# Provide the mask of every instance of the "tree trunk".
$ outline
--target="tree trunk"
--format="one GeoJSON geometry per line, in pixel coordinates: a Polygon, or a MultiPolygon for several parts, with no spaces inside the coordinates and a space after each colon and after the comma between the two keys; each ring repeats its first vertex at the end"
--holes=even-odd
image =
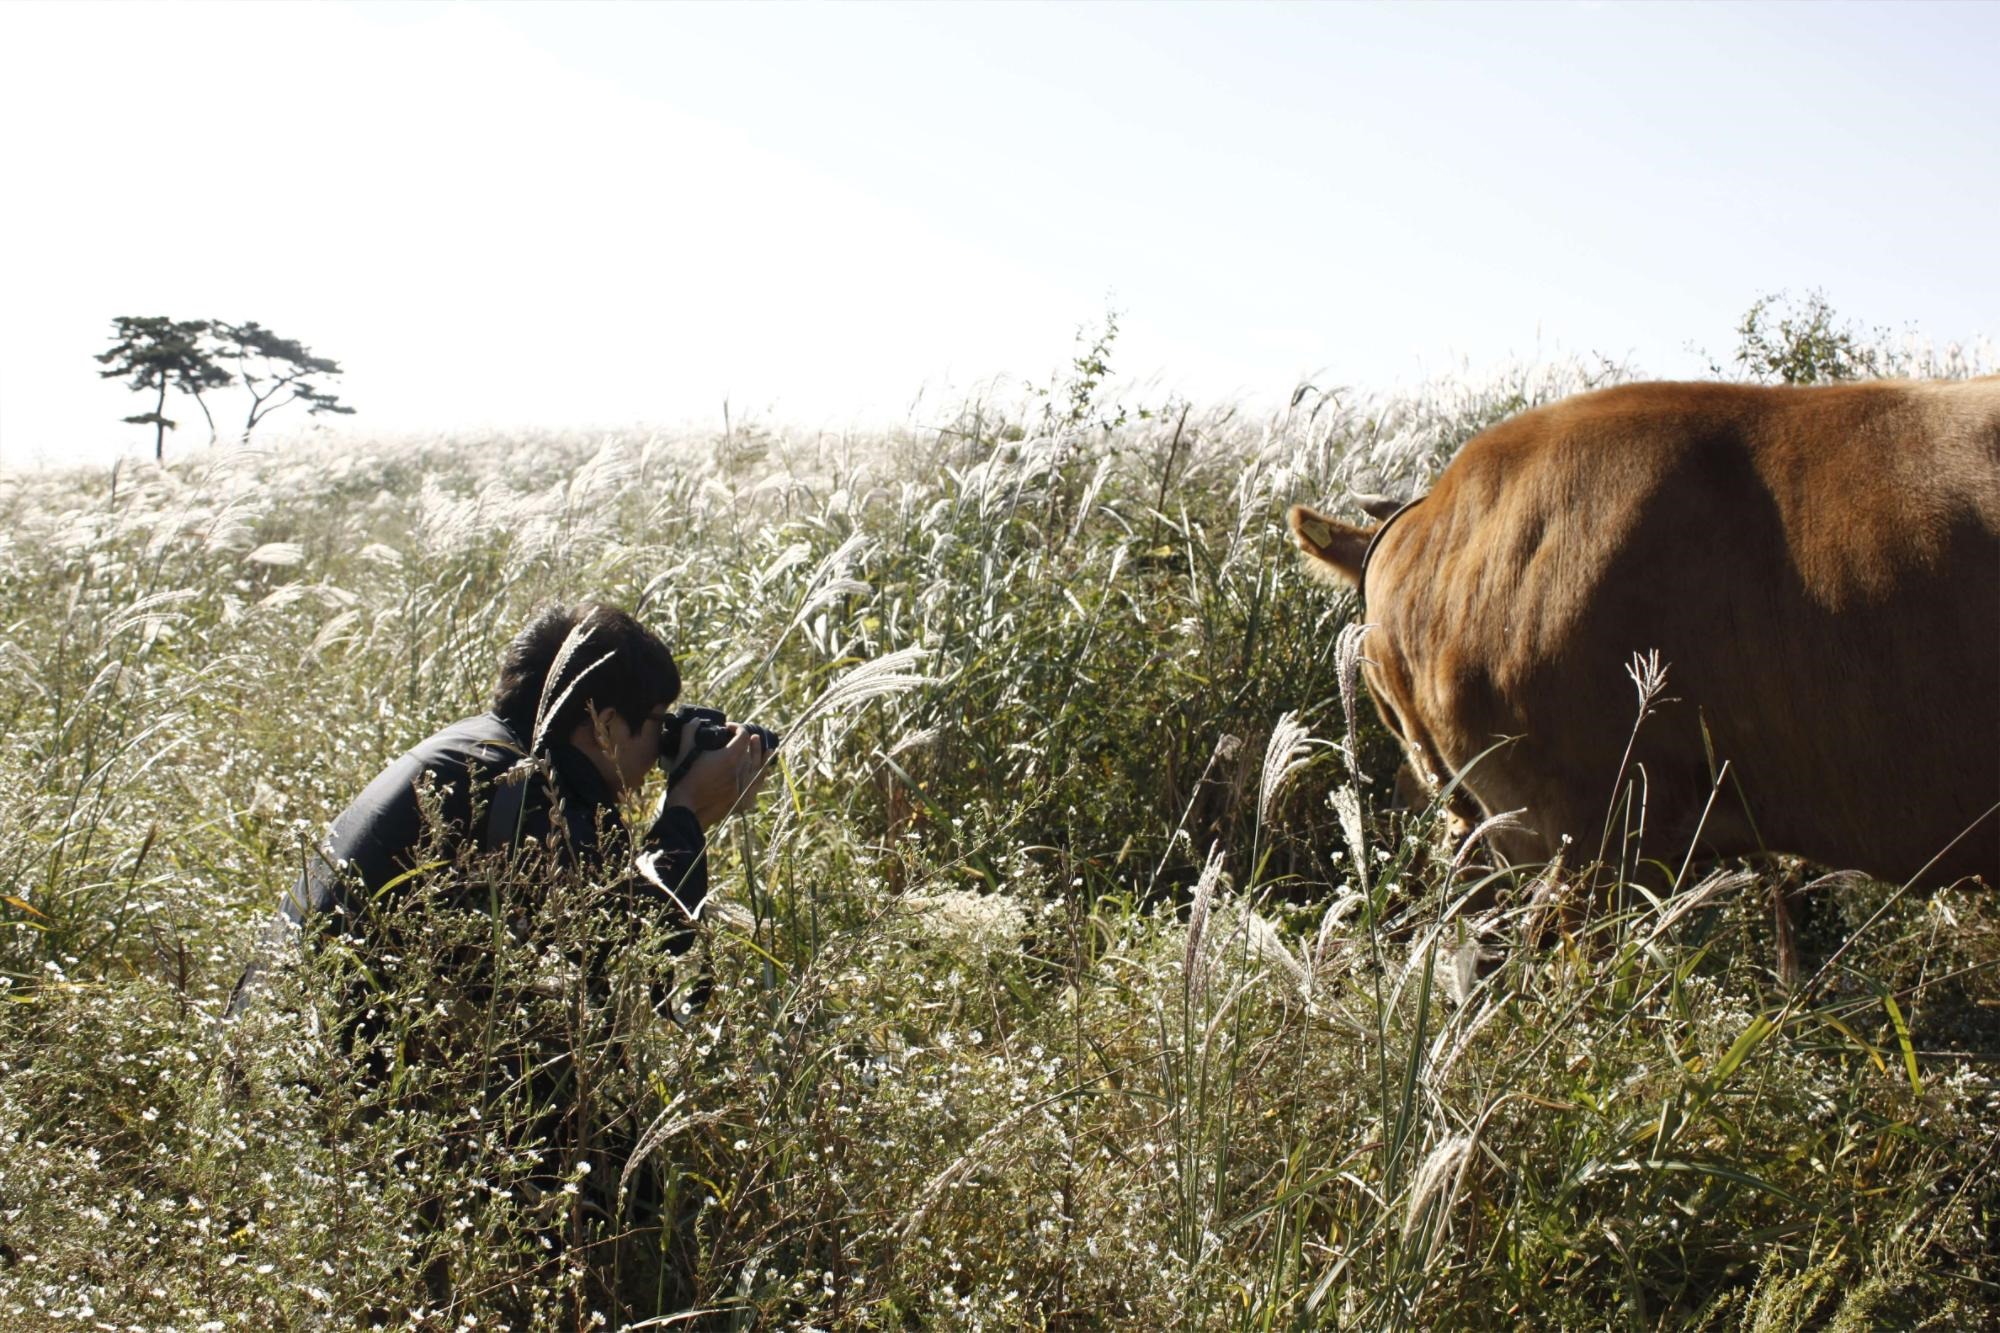
{"type": "Polygon", "coordinates": [[[163,373],[161,381],[159,399],[156,405],[155,417],[156,433],[156,463],[163,462],[163,450],[165,425],[164,404],[167,391],[166,378],[163,373]]]}

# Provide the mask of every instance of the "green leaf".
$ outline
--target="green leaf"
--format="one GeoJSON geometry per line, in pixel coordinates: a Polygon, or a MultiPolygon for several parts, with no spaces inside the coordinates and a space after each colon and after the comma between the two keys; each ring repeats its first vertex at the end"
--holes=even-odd
{"type": "Polygon", "coordinates": [[[1903,1056],[1905,1068],[1913,1094],[1922,1096],[1922,1084],[1908,1026],[1892,994],[1885,991],[1882,998],[1896,1035],[1898,1044],[1903,1056]]]}
{"type": "Polygon", "coordinates": [[[1742,1063],[1756,1046],[1778,1026],[1768,1017],[1760,1015],[1754,1018],[1717,1065],[1711,1079],[1711,1089],[1718,1089],[1742,1063]]]}

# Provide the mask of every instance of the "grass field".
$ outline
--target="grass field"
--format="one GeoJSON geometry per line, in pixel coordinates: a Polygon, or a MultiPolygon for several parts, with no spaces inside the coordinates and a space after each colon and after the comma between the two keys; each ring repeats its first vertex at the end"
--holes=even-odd
{"type": "MultiPolygon", "coordinates": [[[[202,453],[165,466],[0,477],[0,1325],[7,1330],[421,1327],[1012,1328],[1991,1328],[2000,1280],[2000,903],[1844,878],[1816,889],[1804,933],[1805,986],[1779,987],[1766,873],[1726,866],[1667,902],[1636,895],[1539,950],[1505,949],[1486,967],[1456,904],[1487,871],[1392,804],[1394,752],[1340,652],[1354,601],[1302,579],[1281,524],[1285,503],[1420,486],[1476,428],[1590,380],[1566,368],[1392,399],[1309,394],[1269,422],[1176,405],[1111,426],[1090,377],[1025,410],[970,403],[955,419],[890,436],[510,437],[202,453]],[[282,972],[268,1001],[239,1022],[220,1011],[305,843],[390,757],[484,702],[498,651],[538,604],[591,596],[629,605],[673,643],[695,701],[787,731],[785,773],[716,851],[716,905],[689,957],[593,910],[590,882],[498,883],[537,909],[526,931],[441,908],[379,988],[400,1070],[389,1087],[356,1081],[328,1010],[355,965],[330,950],[282,972]],[[574,1137],[549,1136],[527,1064],[570,1070],[568,1129],[629,1145],[616,1188],[574,1137]],[[485,949],[495,984],[460,994],[449,961],[485,949]],[[562,960],[610,944],[617,960],[601,985],[562,960]]],[[[1533,874],[1502,884],[1503,906],[1532,899],[1533,874]]]]}

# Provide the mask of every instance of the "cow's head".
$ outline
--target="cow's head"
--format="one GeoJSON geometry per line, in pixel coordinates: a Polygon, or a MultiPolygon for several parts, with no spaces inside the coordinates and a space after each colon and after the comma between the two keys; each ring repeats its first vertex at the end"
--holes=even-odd
{"type": "MultiPolygon", "coordinates": [[[[1398,787],[1405,787],[1412,776],[1433,797],[1451,774],[1450,761],[1441,751],[1416,702],[1411,669],[1393,631],[1393,617],[1371,613],[1375,625],[1362,644],[1362,672],[1383,722],[1400,741],[1406,756],[1406,771],[1398,776],[1398,787]]],[[[1385,496],[1358,495],[1355,500],[1377,523],[1357,527],[1303,505],[1294,505],[1287,514],[1292,533],[1307,558],[1307,570],[1313,576],[1337,585],[1360,588],[1374,538],[1405,504],[1385,496]]],[[[1479,812],[1458,792],[1448,807],[1452,825],[1460,833],[1471,827],[1479,812]]],[[[1393,584],[1381,590],[1393,599],[1393,584]]]]}
{"type": "Polygon", "coordinates": [[[1380,526],[1404,507],[1406,502],[1387,495],[1357,493],[1353,498],[1377,523],[1368,527],[1355,527],[1324,515],[1304,505],[1293,505],[1288,515],[1291,529],[1298,543],[1310,559],[1308,568],[1316,577],[1347,586],[1359,586],[1369,543],[1380,526]]]}
{"type": "Polygon", "coordinates": [[[1376,527],[1357,527],[1323,514],[1305,505],[1293,505],[1288,514],[1289,525],[1296,541],[1308,558],[1307,569],[1314,577],[1343,586],[1359,587],[1362,562],[1376,527]]]}

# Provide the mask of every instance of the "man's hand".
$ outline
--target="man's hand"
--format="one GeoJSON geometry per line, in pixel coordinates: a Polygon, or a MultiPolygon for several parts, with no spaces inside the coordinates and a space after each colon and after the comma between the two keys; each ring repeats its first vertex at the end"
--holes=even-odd
{"type": "Polygon", "coordinates": [[[667,791],[665,805],[691,809],[705,833],[734,811],[752,808],[766,775],[768,756],[759,737],[731,723],[732,739],[723,749],[699,753],[686,774],[667,791]]]}

